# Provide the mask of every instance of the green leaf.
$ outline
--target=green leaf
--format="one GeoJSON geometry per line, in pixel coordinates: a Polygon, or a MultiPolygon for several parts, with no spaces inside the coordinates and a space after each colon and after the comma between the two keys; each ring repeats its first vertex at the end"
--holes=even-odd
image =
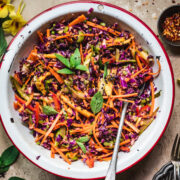
{"type": "Polygon", "coordinates": [[[2,27],[0,25],[0,57],[5,53],[7,46],[7,44],[4,34],[2,27]]]}
{"type": "Polygon", "coordinates": [[[62,62],[66,67],[70,68],[70,66],[69,59],[65,58],[62,56],[58,54],[55,54],[56,58],[62,62]]]}
{"type": "Polygon", "coordinates": [[[8,171],[10,166],[5,166],[7,167],[0,167],[0,174],[2,174],[8,171]]]}
{"type": "Polygon", "coordinates": [[[105,79],[107,75],[107,61],[104,65],[104,71],[103,78],[105,79]]]}
{"type": "Polygon", "coordinates": [[[61,74],[74,74],[74,72],[67,68],[66,68],[56,71],[61,74]]]}
{"type": "Polygon", "coordinates": [[[47,115],[56,115],[58,113],[53,107],[49,106],[43,106],[43,113],[47,115]]]}
{"type": "Polygon", "coordinates": [[[2,159],[0,155],[0,168],[3,164],[2,159]]]}
{"type": "Polygon", "coordinates": [[[11,177],[7,180],[25,180],[25,179],[17,177],[11,177]]]}
{"type": "Polygon", "coordinates": [[[72,55],[71,54],[70,60],[70,64],[71,68],[75,68],[77,66],[81,64],[81,58],[80,53],[78,48],[76,48],[76,49],[72,55]]]}
{"type": "Polygon", "coordinates": [[[86,66],[79,64],[81,65],[77,65],[76,68],[77,70],[86,71],[88,70],[86,66]]]}
{"type": "Polygon", "coordinates": [[[4,167],[8,166],[14,163],[18,157],[19,153],[19,151],[13,146],[11,146],[5,150],[2,154],[1,156],[2,164],[4,167]]]}
{"type": "Polygon", "coordinates": [[[90,138],[89,136],[85,136],[78,138],[77,141],[83,143],[87,142],[91,139],[90,138]]]}
{"type": "Polygon", "coordinates": [[[98,91],[93,97],[91,100],[90,105],[91,109],[94,114],[99,113],[97,112],[101,111],[103,104],[103,99],[102,94],[98,91]]]}
{"type": "Polygon", "coordinates": [[[82,143],[78,141],[76,141],[76,142],[81,149],[82,149],[83,153],[86,153],[86,149],[83,143],[82,143]]]}

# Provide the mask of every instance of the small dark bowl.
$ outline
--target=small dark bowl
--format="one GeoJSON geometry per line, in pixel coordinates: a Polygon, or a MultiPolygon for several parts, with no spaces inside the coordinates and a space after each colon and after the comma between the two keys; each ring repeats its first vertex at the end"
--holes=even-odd
{"type": "Polygon", "coordinates": [[[158,32],[162,40],[166,43],[173,46],[180,46],[180,41],[172,41],[168,40],[164,35],[163,37],[163,24],[166,18],[171,16],[175,13],[180,12],[180,5],[175,5],[173,6],[172,6],[164,10],[161,14],[159,18],[157,28],[158,28],[158,32]]]}

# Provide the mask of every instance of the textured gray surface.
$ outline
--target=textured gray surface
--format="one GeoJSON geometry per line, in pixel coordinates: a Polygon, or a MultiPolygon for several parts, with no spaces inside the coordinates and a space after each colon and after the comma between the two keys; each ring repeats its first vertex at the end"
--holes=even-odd
{"type": "MultiPolygon", "coordinates": [[[[168,161],[172,144],[176,133],[180,132],[180,125],[178,122],[180,118],[180,111],[179,113],[180,105],[180,88],[175,82],[176,86],[176,95],[174,109],[170,122],[166,130],[164,135],[149,155],[136,165],[130,169],[118,175],[117,178],[119,180],[151,180],[155,172],[160,169],[161,166],[168,161]]],[[[110,0],[105,1],[121,7],[132,12],[149,25],[156,34],[157,32],[157,18],[164,9],[169,6],[175,4],[170,0],[110,0]]],[[[27,180],[58,180],[56,179],[66,180],[63,178],[57,177],[42,170],[34,165],[21,155],[17,162],[13,165],[7,173],[5,178],[1,179],[7,179],[12,176],[18,176],[26,179],[27,180]]],[[[66,2],[70,2],[70,0],[24,0],[26,4],[23,14],[26,20],[30,19],[42,11],[48,8],[61,3],[66,2]]],[[[170,48],[169,46],[165,46],[170,58],[173,67],[175,79],[180,78],[180,49],[174,48],[170,48]]],[[[11,144],[0,122],[0,153],[11,144]]],[[[11,37],[7,37],[8,43],[11,39],[11,37]]],[[[19,1],[15,1],[14,4],[18,5],[19,1]]],[[[180,2],[180,0],[176,0],[176,4],[180,2]]]]}

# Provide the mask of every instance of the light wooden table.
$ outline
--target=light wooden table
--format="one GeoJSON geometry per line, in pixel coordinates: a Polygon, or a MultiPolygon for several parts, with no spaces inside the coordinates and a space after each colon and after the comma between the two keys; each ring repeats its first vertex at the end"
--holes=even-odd
{"type": "MultiPolygon", "coordinates": [[[[176,133],[180,132],[180,123],[178,123],[180,119],[180,88],[175,82],[176,86],[176,95],[174,109],[170,122],[165,133],[161,139],[150,154],[135,166],[123,173],[118,175],[117,178],[119,180],[151,180],[156,171],[165,163],[169,161],[169,158],[172,144],[176,133]]],[[[105,0],[105,1],[121,7],[132,12],[149,25],[157,35],[157,18],[164,9],[169,6],[173,5],[172,0],[110,0],[105,0]]],[[[64,178],[57,177],[42,170],[34,165],[21,155],[17,162],[13,165],[7,173],[5,179],[7,179],[12,176],[18,176],[26,179],[27,180],[53,180],[62,179],[64,178]]],[[[39,13],[48,8],[63,2],[68,2],[71,0],[24,0],[26,4],[23,14],[24,18],[28,20],[39,13]]],[[[180,78],[180,49],[174,48],[170,48],[169,46],[165,46],[168,53],[173,67],[175,79],[180,78]]],[[[6,148],[11,145],[11,143],[6,134],[0,122],[0,153],[6,148]]],[[[13,2],[17,6],[20,1],[17,0],[13,2]]],[[[8,43],[12,37],[7,37],[8,43]]],[[[180,0],[176,0],[176,3],[180,3],[180,0]]]]}

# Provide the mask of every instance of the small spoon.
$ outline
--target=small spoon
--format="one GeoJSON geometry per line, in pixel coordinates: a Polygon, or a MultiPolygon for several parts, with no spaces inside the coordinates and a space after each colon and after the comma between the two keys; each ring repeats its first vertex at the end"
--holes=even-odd
{"type": "MultiPolygon", "coordinates": [[[[129,102],[124,102],[124,106],[123,107],[121,116],[119,125],[117,135],[115,144],[112,157],[108,170],[105,180],[115,180],[116,174],[117,161],[118,157],[119,145],[121,136],[122,128],[124,124],[124,120],[125,118],[126,112],[129,102]]],[[[138,95],[139,98],[143,92],[146,85],[146,83],[144,83],[138,95]]]]}

